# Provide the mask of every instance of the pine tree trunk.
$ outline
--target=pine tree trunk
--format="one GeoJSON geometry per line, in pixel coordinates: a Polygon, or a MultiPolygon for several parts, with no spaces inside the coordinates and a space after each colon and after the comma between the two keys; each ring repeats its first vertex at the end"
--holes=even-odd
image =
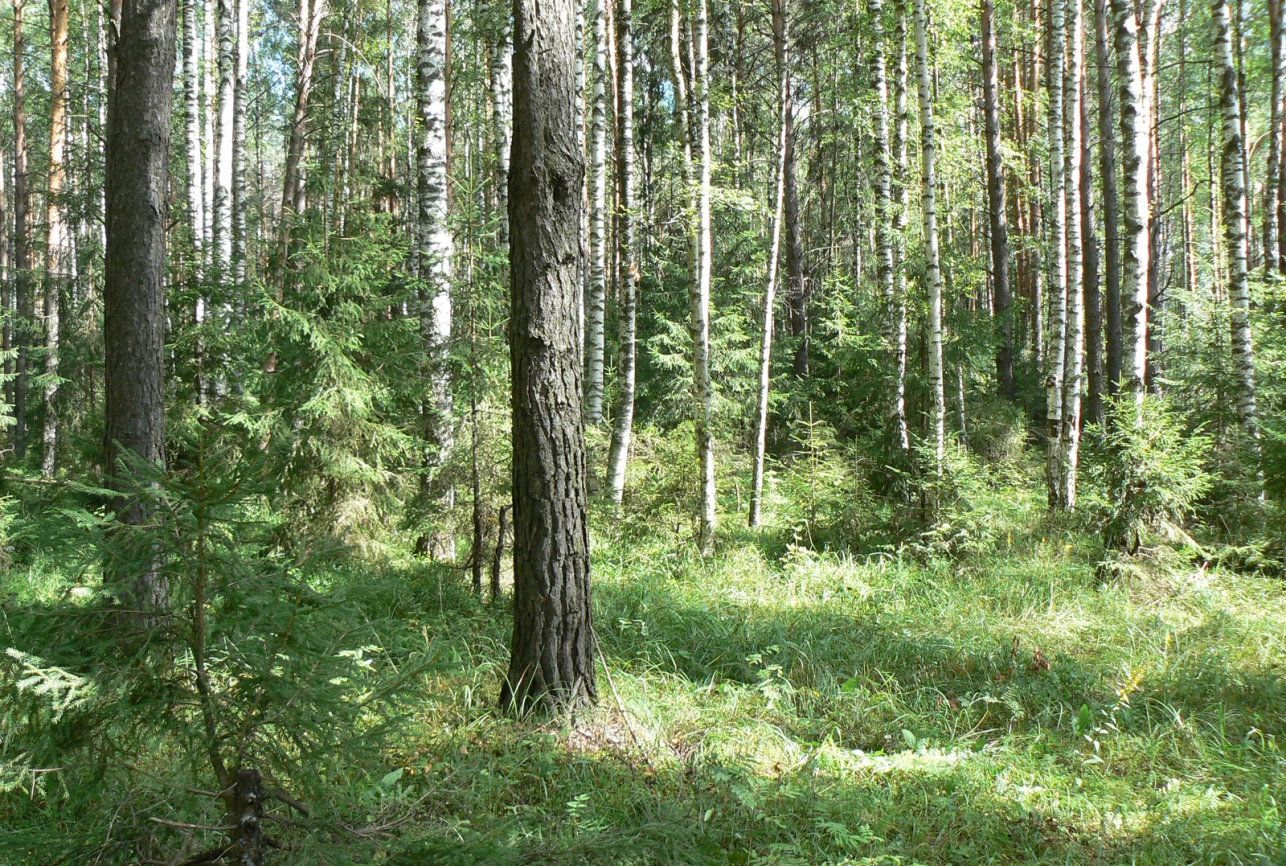
{"type": "Polygon", "coordinates": [[[508,179],[510,159],[512,116],[512,27],[510,11],[504,0],[500,0],[499,14],[502,18],[490,55],[490,76],[493,134],[496,161],[495,188],[498,211],[502,218],[497,222],[499,244],[508,246],[508,179]]]}
{"type": "Polygon", "coordinates": [[[985,131],[987,154],[987,183],[994,311],[1000,330],[1000,343],[996,356],[997,383],[1000,395],[1011,401],[1014,397],[1013,360],[1013,329],[1010,282],[1006,192],[1002,157],[998,100],[998,80],[996,60],[996,43],[993,0],[982,0],[981,13],[985,131]]]}
{"type": "MultiPolygon", "coordinates": [[[[775,162],[769,250],[766,265],[767,274],[764,298],[759,363],[758,390],[756,408],[755,452],[748,520],[750,528],[757,528],[761,525],[771,368],[771,355],[784,200],[786,150],[788,146],[788,119],[791,109],[789,82],[789,40],[783,0],[774,0],[771,7],[774,44],[778,75],[779,127],[777,158],[775,162]]],[[[881,0],[871,0],[872,14],[877,16],[881,0]]],[[[886,179],[883,189],[885,198],[889,195],[886,179]]],[[[885,142],[887,166],[887,128],[885,142]]]]}
{"type": "Polygon", "coordinates": [[[634,68],[632,13],[632,0],[618,0],[616,23],[618,64],[616,161],[618,200],[617,229],[617,284],[619,288],[618,321],[618,381],[607,473],[613,503],[619,505],[622,501],[632,434],[636,380],[637,349],[636,342],[637,291],[640,269],[635,255],[634,134],[634,68]]]}
{"type": "Polygon", "coordinates": [[[1120,242],[1119,223],[1120,205],[1117,185],[1115,128],[1112,107],[1112,63],[1109,38],[1109,0],[1095,0],[1095,42],[1097,66],[1098,108],[1097,120],[1100,144],[1100,168],[1102,176],[1105,262],[1105,362],[1106,392],[1111,395],[1116,393],[1120,385],[1122,370],[1122,328],[1120,242]]]}
{"type": "Polygon", "coordinates": [[[596,426],[602,423],[603,409],[606,283],[606,197],[607,49],[606,0],[594,0],[593,25],[593,43],[591,125],[589,148],[589,249],[590,253],[586,329],[586,424],[596,426]]]}
{"type": "Polygon", "coordinates": [[[1228,257],[1233,360],[1237,384],[1237,412],[1243,431],[1252,442],[1258,438],[1255,383],[1250,317],[1249,283],[1248,278],[1247,199],[1243,161],[1242,129],[1237,70],[1234,62],[1231,19],[1228,0],[1214,0],[1211,7],[1214,29],[1216,70],[1220,81],[1220,105],[1222,117],[1222,169],[1221,180],[1224,209],[1224,236],[1228,257]]]}
{"type": "Polygon", "coordinates": [[[1048,289],[1051,295],[1050,349],[1045,372],[1047,435],[1046,472],[1049,507],[1053,509],[1062,506],[1063,482],[1062,436],[1068,328],[1067,193],[1063,78],[1066,48],[1063,0],[1049,0],[1049,16],[1047,74],[1047,130],[1050,168],[1048,189],[1049,203],[1047,210],[1051,256],[1051,269],[1048,289]]]}
{"type": "Polygon", "coordinates": [[[512,305],[510,339],[512,370],[514,536],[514,625],[509,671],[501,690],[500,706],[509,711],[571,711],[597,698],[590,593],[590,571],[580,351],[576,309],[583,251],[580,234],[584,165],[575,127],[575,4],[569,0],[515,0],[513,147],[509,189],[512,305]]]}
{"type": "Polygon", "coordinates": [[[893,228],[893,295],[892,299],[894,380],[890,395],[893,438],[904,457],[909,454],[910,443],[906,412],[906,376],[908,351],[907,258],[906,234],[909,225],[910,197],[908,77],[907,18],[905,0],[894,0],[894,42],[896,49],[893,107],[893,165],[892,180],[893,228]]]}
{"type": "Polygon", "coordinates": [[[943,374],[943,331],[941,277],[936,205],[936,148],[927,43],[925,0],[913,0],[918,92],[921,119],[922,203],[928,309],[929,347],[928,374],[931,403],[930,428],[934,443],[935,471],[941,475],[945,453],[945,398],[943,374]]]}
{"type": "Polygon", "coordinates": [[[15,379],[14,423],[12,437],[16,459],[21,460],[26,456],[26,423],[27,371],[33,308],[30,283],[32,266],[31,253],[31,205],[28,168],[28,148],[26,134],[24,46],[23,19],[25,0],[14,0],[12,26],[14,49],[13,111],[14,129],[14,249],[13,262],[17,315],[14,325],[14,341],[17,347],[15,379]]]}
{"type": "Polygon", "coordinates": [[[287,151],[283,172],[283,193],[277,242],[276,265],[279,274],[284,271],[289,253],[293,221],[304,208],[304,172],[303,153],[307,136],[307,121],[320,24],[326,13],[326,0],[300,0],[295,105],[289,134],[287,151]]]}
{"type": "Polygon", "coordinates": [[[1079,0],[1066,0],[1065,35],[1066,72],[1064,83],[1064,128],[1067,132],[1064,164],[1065,182],[1065,211],[1067,218],[1067,279],[1066,328],[1062,423],[1060,434],[1061,488],[1058,505],[1069,511],[1076,507],[1081,410],[1084,369],[1085,318],[1083,283],[1084,258],[1081,190],[1083,149],[1081,121],[1083,85],[1083,17],[1079,0]]]}
{"type": "Polygon", "coordinates": [[[1115,41],[1120,91],[1120,120],[1123,149],[1123,196],[1121,204],[1122,242],[1122,360],[1121,387],[1140,404],[1144,395],[1147,357],[1147,307],[1149,283],[1150,241],[1149,234],[1150,212],[1148,189],[1149,143],[1149,121],[1144,90],[1139,40],[1140,25],[1132,0],[1112,0],[1116,23],[1115,41]]]}
{"type": "Polygon", "coordinates": [[[71,249],[64,198],[67,175],[68,99],[68,0],[50,0],[50,37],[51,41],[49,170],[47,180],[46,221],[47,225],[46,276],[44,299],[45,349],[43,401],[45,413],[43,421],[41,474],[44,479],[52,479],[56,469],[58,423],[57,412],[60,326],[59,303],[63,286],[69,276],[71,249]]]}
{"type": "Polygon", "coordinates": [[[691,326],[694,352],[694,394],[696,401],[695,437],[701,471],[699,529],[699,549],[704,556],[712,552],[716,525],[716,492],[713,433],[712,429],[713,393],[709,366],[710,354],[710,296],[712,261],[711,154],[707,22],[707,0],[695,0],[692,39],[694,58],[692,97],[695,118],[694,149],[697,158],[696,219],[695,233],[696,251],[696,277],[690,293],[692,320],[691,326]]]}
{"type": "MultiPolygon", "coordinates": [[[[452,309],[451,294],[453,244],[449,219],[449,161],[447,84],[449,73],[447,51],[447,0],[419,0],[415,62],[418,132],[416,151],[417,197],[416,234],[416,262],[420,308],[420,333],[425,355],[425,370],[428,393],[423,408],[426,441],[429,449],[424,491],[442,509],[449,509],[455,502],[451,486],[437,478],[454,445],[454,421],[449,366],[452,309]]],[[[453,545],[447,533],[434,544],[448,560],[453,559],[453,545]]]]}
{"type": "MultiPolygon", "coordinates": [[[[106,467],[118,489],[128,490],[134,483],[128,463],[119,459],[127,451],[144,461],[163,465],[165,458],[164,382],[163,375],[165,253],[176,13],[175,0],[128,0],[122,4],[119,35],[116,46],[116,78],[109,102],[105,176],[107,240],[104,285],[106,467]]],[[[120,587],[127,608],[147,612],[167,607],[166,577],[146,566],[147,551],[139,551],[130,573],[109,573],[109,581],[120,587]]],[[[116,511],[122,522],[136,525],[147,519],[147,505],[135,498],[116,511]]]]}
{"type": "Polygon", "coordinates": [[[205,246],[205,224],[202,161],[202,132],[200,116],[201,90],[199,41],[200,37],[197,18],[196,0],[182,0],[182,23],[183,77],[188,224],[195,264],[194,273],[200,280],[205,246]]]}

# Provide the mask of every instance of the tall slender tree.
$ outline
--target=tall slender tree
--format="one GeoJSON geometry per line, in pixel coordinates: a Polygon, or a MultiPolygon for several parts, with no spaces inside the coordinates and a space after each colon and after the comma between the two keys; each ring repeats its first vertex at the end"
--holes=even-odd
{"type": "Polygon", "coordinates": [[[1263,234],[1265,273],[1280,271],[1281,245],[1279,218],[1280,193],[1278,179],[1283,173],[1282,155],[1286,144],[1286,135],[1283,130],[1284,106],[1286,99],[1286,29],[1283,25],[1283,0],[1268,0],[1267,5],[1269,14],[1271,71],[1268,147],[1264,192],[1264,213],[1263,234]]]}
{"type": "Polygon", "coordinates": [[[1228,0],[1214,0],[1211,7],[1214,30],[1214,49],[1222,118],[1221,177],[1224,218],[1224,240],[1227,248],[1233,360],[1237,386],[1236,401],[1238,418],[1244,432],[1251,441],[1258,440],[1255,377],[1250,319],[1250,305],[1248,271],[1248,216],[1243,157],[1242,122],[1237,69],[1234,59],[1233,30],[1228,0]]]}
{"type": "Polygon", "coordinates": [[[1100,166],[1103,197],[1104,252],[1105,363],[1106,387],[1107,394],[1115,394],[1120,384],[1122,371],[1122,328],[1120,244],[1119,220],[1120,212],[1116,167],[1116,150],[1112,90],[1112,64],[1109,19],[1109,0],[1095,0],[1095,41],[1098,97],[1097,118],[1100,148],[1100,166]]]}
{"type": "MultiPolygon", "coordinates": [[[[249,32],[249,0],[235,0],[237,20],[236,31],[236,48],[234,70],[234,95],[232,149],[232,281],[239,290],[244,288],[247,276],[248,241],[247,232],[247,177],[246,130],[248,94],[249,32]]],[[[238,290],[236,297],[242,300],[244,294],[238,290]]]]}
{"type": "MultiPolygon", "coordinates": [[[[106,467],[115,485],[127,492],[137,482],[125,453],[152,464],[165,464],[164,361],[164,307],[166,230],[176,18],[175,0],[123,0],[116,46],[116,76],[109,100],[105,175],[107,240],[104,281],[106,467]]],[[[147,611],[164,609],[169,602],[165,575],[146,565],[147,553],[141,550],[131,574],[110,574],[128,609],[147,611]]],[[[122,523],[138,525],[148,518],[148,508],[139,497],[129,497],[116,510],[122,523]]]]}
{"type": "MultiPolygon", "coordinates": [[[[448,61],[448,0],[419,0],[416,46],[416,85],[418,136],[416,144],[417,204],[415,249],[419,292],[420,335],[423,343],[428,394],[423,407],[426,440],[429,446],[424,493],[436,495],[442,508],[453,506],[454,493],[449,483],[435,478],[454,446],[454,423],[449,364],[452,311],[451,291],[453,243],[449,218],[448,61]]],[[[444,557],[453,559],[454,549],[443,550],[444,557]]],[[[451,548],[448,533],[442,539],[447,548],[451,548]]]]}
{"type": "Polygon", "coordinates": [[[941,475],[945,451],[945,396],[943,374],[943,331],[941,273],[937,219],[936,178],[937,152],[927,40],[927,20],[924,0],[913,0],[917,74],[917,82],[921,127],[921,189],[928,311],[929,347],[928,374],[931,399],[930,432],[934,443],[935,471],[941,475]]]}
{"type": "Polygon", "coordinates": [[[496,164],[495,184],[498,213],[502,216],[497,225],[500,243],[508,245],[508,175],[509,171],[512,119],[512,29],[510,5],[504,0],[499,0],[497,13],[500,19],[490,53],[490,76],[493,134],[496,164]]]}
{"type": "Polygon", "coordinates": [[[907,25],[906,0],[894,0],[894,43],[896,54],[893,102],[893,168],[892,175],[894,283],[893,290],[893,384],[891,397],[892,435],[904,456],[909,453],[910,441],[906,413],[906,377],[908,350],[907,253],[906,235],[909,224],[910,200],[908,74],[907,25]]]}
{"type": "Polygon", "coordinates": [[[1087,68],[1082,76],[1079,119],[1081,146],[1080,206],[1083,240],[1083,256],[1082,277],[1084,300],[1085,334],[1085,362],[1086,380],[1084,406],[1084,419],[1089,423],[1100,423],[1103,418],[1103,315],[1099,264],[1100,258],[1096,224],[1097,215],[1094,195],[1092,131],[1089,118],[1087,75],[1087,68]]]}
{"type": "MultiPolygon", "coordinates": [[[[771,359],[778,270],[785,191],[785,166],[788,143],[788,118],[791,108],[789,85],[789,38],[783,0],[774,0],[771,7],[779,100],[779,132],[774,174],[766,281],[762,317],[755,436],[755,452],[748,520],[750,528],[757,528],[761,524],[771,369],[771,359]]],[[[881,0],[871,0],[872,14],[877,16],[881,0]]],[[[886,199],[888,190],[886,182],[884,189],[886,199]]]]}
{"type": "Polygon", "coordinates": [[[41,474],[45,479],[53,478],[56,468],[58,425],[57,399],[59,388],[60,297],[71,268],[71,244],[65,199],[67,176],[68,108],[68,0],[51,0],[49,5],[51,50],[49,168],[47,181],[46,212],[47,233],[44,304],[45,346],[41,474]]]}
{"type": "Polygon", "coordinates": [[[216,32],[217,50],[217,91],[215,125],[215,179],[213,203],[213,262],[215,274],[221,282],[229,278],[232,261],[232,202],[234,113],[235,105],[236,23],[235,0],[218,0],[216,32]]]}
{"type": "Polygon", "coordinates": [[[591,131],[589,141],[589,279],[586,306],[586,423],[592,425],[601,424],[603,416],[607,237],[606,231],[607,95],[609,87],[607,68],[607,0],[594,0],[591,82],[591,131]]]}
{"type": "Polygon", "coordinates": [[[895,380],[889,391],[886,413],[886,439],[903,453],[910,447],[905,419],[904,388],[900,373],[904,369],[905,347],[904,298],[897,295],[901,282],[894,273],[897,269],[895,252],[899,238],[895,227],[899,206],[894,200],[893,155],[890,139],[889,95],[882,0],[869,0],[867,7],[872,36],[870,50],[873,84],[877,99],[875,122],[874,160],[876,169],[875,206],[877,250],[877,273],[884,304],[884,338],[892,363],[895,380]]]}
{"type": "Polygon", "coordinates": [[[1014,396],[1013,351],[1013,327],[1009,270],[1009,253],[1006,194],[999,117],[994,0],[981,0],[981,25],[985,130],[987,157],[987,182],[992,283],[994,296],[994,311],[1000,330],[996,359],[997,381],[1000,395],[1011,400],[1014,396]]]}
{"type": "Polygon", "coordinates": [[[1083,156],[1081,123],[1083,86],[1083,14],[1080,0],[1066,0],[1065,26],[1064,127],[1066,131],[1064,174],[1067,252],[1066,328],[1062,423],[1060,432],[1061,486],[1058,505],[1067,510],[1073,510],[1076,504],[1078,463],[1084,368],[1085,319],[1083,277],[1084,252],[1081,201],[1082,163],[1083,156]]]}
{"type": "Polygon", "coordinates": [[[29,183],[27,131],[25,107],[24,0],[14,0],[12,23],[13,47],[13,63],[14,189],[14,251],[13,260],[16,319],[14,326],[14,340],[16,344],[14,422],[12,438],[16,458],[25,458],[27,441],[26,412],[28,354],[31,334],[32,307],[31,288],[31,197],[29,183]]]}
{"type": "Polygon", "coordinates": [[[197,0],[182,0],[182,29],[184,113],[187,219],[193,252],[195,275],[201,275],[206,237],[205,230],[201,113],[200,42],[201,37],[197,21],[197,0]]]}
{"type": "Polygon", "coordinates": [[[582,381],[577,314],[582,249],[580,232],[584,162],[575,127],[575,3],[570,0],[515,0],[513,147],[509,188],[512,307],[509,342],[512,367],[514,540],[514,626],[508,675],[501,688],[501,706],[511,711],[570,711],[597,698],[591,607],[582,381]]]}
{"type": "Polygon", "coordinates": [[[294,111],[290,128],[285,163],[282,171],[283,181],[282,205],[277,239],[276,264],[279,273],[285,268],[290,249],[293,219],[304,209],[305,201],[304,166],[304,153],[307,131],[308,110],[313,84],[320,24],[326,13],[327,0],[300,0],[298,10],[299,28],[297,45],[294,111]]]}
{"type": "Polygon", "coordinates": [[[1068,312],[1067,209],[1067,175],[1065,168],[1064,76],[1066,47],[1063,0],[1049,0],[1049,15],[1047,68],[1047,133],[1050,165],[1047,216],[1051,256],[1049,286],[1051,315],[1050,328],[1050,345],[1045,372],[1047,435],[1046,473],[1049,505],[1053,509],[1061,505],[1063,488],[1062,429],[1063,422],[1068,312]]]}
{"type": "Polygon", "coordinates": [[[1116,19],[1115,42],[1120,92],[1120,122],[1123,151],[1123,194],[1121,203],[1122,243],[1122,387],[1141,403],[1145,390],[1147,350],[1147,308],[1150,253],[1150,210],[1147,174],[1149,162],[1149,123],[1145,97],[1139,43],[1140,23],[1132,0],[1112,0],[1116,19]]]}
{"type": "Polygon", "coordinates": [[[632,0],[618,0],[616,15],[617,95],[616,173],[618,196],[617,229],[618,341],[618,380],[607,475],[613,502],[619,505],[622,501],[632,433],[637,369],[636,319],[637,315],[637,295],[640,270],[636,256],[635,230],[634,157],[634,71],[632,0]]]}

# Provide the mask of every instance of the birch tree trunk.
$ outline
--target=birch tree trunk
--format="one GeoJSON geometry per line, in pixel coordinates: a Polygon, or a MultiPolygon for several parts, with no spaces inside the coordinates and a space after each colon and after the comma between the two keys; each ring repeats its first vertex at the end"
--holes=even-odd
{"type": "Polygon", "coordinates": [[[1013,327],[1011,301],[1006,194],[1001,146],[998,98],[998,80],[996,60],[996,44],[993,0],[982,0],[981,15],[985,133],[987,153],[987,183],[994,311],[1000,330],[1000,342],[996,356],[997,383],[1000,395],[1011,401],[1014,397],[1013,360],[1013,327]]]}
{"type": "Polygon", "coordinates": [[[1243,157],[1242,129],[1237,70],[1234,60],[1231,18],[1228,0],[1214,0],[1211,7],[1214,30],[1216,70],[1220,81],[1220,105],[1222,117],[1222,147],[1221,180],[1224,209],[1224,236],[1228,257],[1229,296],[1231,309],[1231,340],[1237,385],[1237,414],[1244,433],[1252,443],[1258,439],[1255,382],[1250,317],[1250,306],[1248,272],[1247,203],[1243,157]]]}
{"type": "Polygon", "coordinates": [[[203,160],[202,164],[205,229],[204,233],[207,243],[204,251],[206,265],[213,267],[216,257],[214,240],[215,226],[215,210],[214,206],[217,169],[217,132],[216,119],[218,114],[217,93],[217,0],[203,0],[204,29],[202,43],[202,85],[204,108],[204,121],[203,160]]]}
{"type": "Polygon", "coordinates": [[[1086,422],[1093,424],[1103,420],[1102,398],[1103,388],[1103,322],[1099,270],[1100,254],[1095,222],[1096,214],[1094,191],[1092,137],[1089,116],[1087,75],[1087,67],[1082,75],[1079,121],[1082,153],[1081,159],[1080,202],[1084,254],[1082,272],[1085,318],[1085,354],[1086,390],[1083,415],[1086,422]]]}
{"type": "Polygon", "coordinates": [[[32,267],[30,243],[31,224],[31,205],[28,168],[28,147],[26,134],[24,44],[23,21],[25,0],[14,0],[12,21],[14,74],[13,83],[14,157],[14,249],[13,262],[17,315],[14,327],[14,341],[17,346],[15,378],[14,422],[12,439],[16,458],[22,460],[26,454],[26,408],[28,352],[31,337],[32,305],[30,280],[32,267]]]}
{"type": "MultiPolygon", "coordinates": [[[[905,419],[903,374],[905,367],[905,299],[898,294],[899,283],[895,253],[899,241],[898,232],[893,226],[900,208],[894,203],[893,156],[890,143],[889,120],[889,97],[882,0],[868,0],[867,6],[873,40],[870,46],[873,83],[877,98],[874,151],[876,173],[875,204],[877,247],[877,273],[884,304],[884,340],[893,363],[894,377],[886,409],[886,438],[904,455],[910,446],[905,419]]],[[[783,98],[790,97],[787,89],[783,98]]]]}
{"type": "Polygon", "coordinates": [[[1109,37],[1109,0],[1095,0],[1095,41],[1097,68],[1098,110],[1097,120],[1100,144],[1100,169],[1102,177],[1105,262],[1105,365],[1106,391],[1110,396],[1116,393],[1120,385],[1122,369],[1122,329],[1120,243],[1119,223],[1120,205],[1117,185],[1115,128],[1112,107],[1112,62],[1109,37]]]}
{"type": "MultiPolygon", "coordinates": [[[[115,84],[110,94],[105,168],[107,240],[104,279],[104,300],[106,468],[114,486],[127,492],[134,483],[128,463],[119,459],[123,452],[132,452],[139,459],[162,467],[165,460],[164,372],[164,291],[166,276],[165,253],[176,15],[175,0],[128,0],[121,5],[115,84]]],[[[162,610],[169,604],[165,575],[144,565],[150,557],[141,550],[129,573],[109,573],[109,581],[119,586],[126,609],[144,612],[162,610]]],[[[136,497],[117,509],[118,520],[135,526],[148,518],[147,506],[136,497]]]]}
{"type": "MultiPolygon", "coordinates": [[[[755,453],[748,521],[750,528],[757,528],[761,525],[771,367],[771,355],[784,197],[786,151],[788,144],[788,118],[791,108],[789,85],[789,46],[784,0],[774,0],[771,7],[779,102],[779,131],[775,164],[769,246],[760,347],[758,388],[756,408],[755,453]]],[[[878,16],[881,0],[871,0],[872,16],[878,16]]],[[[885,175],[884,196],[888,196],[887,179],[885,175]]],[[[887,152],[887,128],[884,146],[887,152]]]]}
{"type": "Polygon", "coordinates": [[[1063,87],[1066,47],[1063,0],[1049,0],[1049,14],[1047,74],[1047,130],[1049,157],[1049,204],[1047,210],[1051,264],[1049,291],[1051,296],[1050,348],[1045,372],[1047,435],[1046,473],[1049,507],[1053,509],[1062,506],[1063,480],[1062,435],[1068,327],[1067,194],[1063,87]]]}
{"type": "Polygon", "coordinates": [[[1265,275],[1280,270],[1281,244],[1279,220],[1280,193],[1278,179],[1283,174],[1282,154],[1286,139],[1283,130],[1283,102],[1286,98],[1286,29],[1283,25],[1283,0],[1268,0],[1271,48],[1271,99],[1267,162],[1265,179],[1263,235],[1265,275]]]}
{"type": "Polygon", "coordinates": [[[506,4],[501,0],[501,21],[495,41],[491,47],[490,62],[493,139],[496,152],[495,186],[498,209],[502,217],[498,222],[498,239],[503,248],[508,246],[509,230],[507,215],[508,205],[508,176],[509,172],[512,122],[512,33],[511,14],[506,4]]]}
{"type": "Polygon", "coordinates": [[[616,144],[618,203],[617,226],[617,282],[620,294],[618,308],[618,383],[607,472],[612,501],[619,506],[622,501],[632,434],[637,366],[636,327],[637,288],[640,270],[635,256],[634,133],[634,99],[632,0],[618,0],[616,19],[616,36],[618,57],[617,76],[617,131],[616,144]]]}
{"type": "MultiPolygon", "coordinates": [[[[454,505],[454,491],[435,477],[447,461],[454,442],[454,423],[449,371],[449,347],[452,315],[451,288],[453,244],[449,220],[448,167],[447,38],[447,0],[419,0],[415,64],[418,131],[416,154],[417,191],[416,258],[420,308],[420,333],[424,348],[428,395],[423,409],[425,437],[430,450],[426,463],[425,494],[439,500],[439,508],[448,509],[454,505]]],[[[453,559],[454,549],[447,532],[440,541],[445,559],[453,559]]]]}
{"type": "Polygon", "coordinates": [[[1084,365],[1085,319],[1083,285],[1083,269],[1084,259],[1081,191],[1083,148],[1081,123],[1083,84],[1083,17],[1080,0],[1066,0],[1065,25],[1067,29],[1065,40],[1066,71],[1064,83],[1064,127],[1067,133],[1064,168],[1067,251],[1067,279],[1066,328],[1062,423],[1060,434],[1061,486],[1058,505],[1069,512],[1076,507],[1077,478],[1084,365]]]}
{"type": "Polygon", "coordinates": [[[218,83],[216,119],[214,208],[213,221],[214,273],[220,282],[225,284],[229,276],[232,259],[232,196],[235,56],[236,44],[234,0],[218,0],[216,33],[217,43],[217,79],[218,83]]]}
{"type": "Polygon", "coordinates": [[[200,280],[205,252],[205,226],[201,121],[200,37],[197,19],[197,0],[183,0],[182,13],[183,36],[182,40],[185,136],[188,224],[192,242],[196,277],[200,280]]]}
{"type": "Polygon", "coordinates": [[[711,151],[707,22],[707,0],[695,0],[692,39],[694,55],[692,98],[695,118],[694,145],[698,161],[695,224],[696,260],[695,279],[690,293],[694,368],[694,394],[696,401],[695,437],[701,471],[699,529],[699,548],[703,556],[712,553],[716,523],[716,496],[713,436],[712,432],[713,394],[709,365],[710,343],[710,295],[712,260],[711,189],[712,155],[711,151]]]}
{"type": "Polygon", "coordinates": [[[1121,203],[1122,243],[1122,316],[1123,322],[1121,387],[1134,396],[1135,402],[1141,406],[1145,388],[1147,352],[1147,312],[1150,247],[1149,231],[1150,211],[1147,174],[1149,162],[1149,121],[1143,83],[1139,39],[1140,25],[1132,0],[1112,0],[1116,21],[1115,43],[1120,92],[1120,120],[1123,149],[1123,199],[1121,203]]]}
{"type": "Polygon", "coordinates": [[[593,15],[593,60],[591,74],[591,131],[589,145],[589,249],[590,253],[586,327],[586,424],[596,426],[602,423],[603,409],[606,283],[606,135],[607,113],[607,49],[606,0],[594,0],[593,15]]]}
{"type": "Polygon", "coordinates": [[[893,109],[893,155],[894,165],[892,174],[893,232],[893,329],[894,379],[891,405],[893,436],[904,457],[910,453],[910,443],[906,412],[906,375],[908,351],[908,315],[906,265],[907,251],[906,235],[909,224],[910,197],[908,77],[907,18],[905,0],[894,0],[894,41],[896,48],[893,109]]]}
{"type": "Polygon", "coordinates": [[[44,300],[45,348],[44,370],[45,380],[43,398],[45,414],[43,419],[41,472],[44,479],[52,479],[56,469],[58,428],[57,409],[60,339],[60,315],[59,304],[63,286],[69,276],[71,249],[64,195],[67,175],[68,99],[68,0],[50,0],[50,37],[51,43],[49,171],[47,181],[46,220],[47,224],[46,277],[44,300]]]}
{"type": "MultiPolygon", "coordinates": [[[[234,74],[234,93],[232,155],[232,277],[237,290],[244,289],[247,275],[248,242],[247,233],[246,132],[247,115],[249,0],[235,0],[237,19],[236,50],[234,74]]],[[[240,304],[244,299],[244,293],[238,290],[236,297],[240,304]]]]}
{"type": "Polygon", "coordinates": [[[922,173],[921,186],[928,309],[929,349],[928,372],[931,406],[930,431],[934,442],[935,472],[941,475],[945,451],[945,397],[943,376],[941,276],[936,206],[936,149],[927,44],[927,25],[924,0],[913,0],[918,95],[920,108],[922,173]]]}
{"type": "Polygon", "coordinates": [[[512,304],[510,327],[512,371],[514,536],[514,626],[508,675],[501,688],[500,707],[512,711],[570,712],[597,698],[590,592],[590,570],[580,349],[576,310],[584,253],[580,235],[584,165],[575,127],[575,4],[572,0],[515,0],[513,151],[509,188],[512,304]]]}

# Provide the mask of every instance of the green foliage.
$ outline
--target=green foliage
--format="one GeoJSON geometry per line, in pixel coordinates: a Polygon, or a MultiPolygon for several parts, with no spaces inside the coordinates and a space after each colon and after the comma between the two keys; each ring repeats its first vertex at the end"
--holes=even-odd
{"type": "Polygon", "coordinates": [[[1211,441],[1200,428],[1194,430],[1160,397],[1146,394],[1140,407],[1129,394],[1107,400],[1105,423],[1087,435],[1088,476],[1093,485],[1085,499],[1090,514],[1107,547],[1137,552],[1146,533],[1182,522],[1191,514],[1199,499],[1211,488],[1211,478],[1205,467],[1211,441]]]}

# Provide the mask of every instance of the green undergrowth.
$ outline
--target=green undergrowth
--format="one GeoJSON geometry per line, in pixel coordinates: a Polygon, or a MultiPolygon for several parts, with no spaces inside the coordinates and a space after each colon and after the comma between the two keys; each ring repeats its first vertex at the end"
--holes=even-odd
{"type": "MultiPolygon", "coordinates": [[[[395,559],[330,563],[307,576],[311,601],[296,614],[310,641],[331,686],[311,700],[332,702],[304,719],[317,730],[284,730],[267,718],[243,757],[311,810],[307,816],[274,802],[267,834],[282,845],[277,863],[516,864],[1286,864],[1282,802],[1286,791],[1286,589],[1279,577],[1233,572],[1174,553],[1105,573],[1093,538],[1045,516],[1036,495],[1016,485],[965,508],[987,540],[947,555],[933,536],[893,546],[803,544],[830,505],[820,499],[810,515],[770,508],[776,522],[759,532],[744,530],[731,491],[715,556],[698,558],[680,522],[595,511],[595,619],[602,651],[597,708],[573,720],[513,721],[494,710],[507,657],[508,613],[470,596],[463,571],[395,559]]],[[[176,863],[219,842],[219,833],[174,824],[218,826],[222,811],[193,790],[215,786],[183,726],[196,724],[194,706],[169,710],[167,724],[147,725],[155,697],[121,682],[96,682],[92,659],[47,659],[38,617],[66,620],[75,607],[92,611],[92,590],[50,550],[7,572],[0,636],[12,678],[27,674],[27,696],[46,705],[41,726],[9,707],[0,717],[0,863],[176,863]]]]}

